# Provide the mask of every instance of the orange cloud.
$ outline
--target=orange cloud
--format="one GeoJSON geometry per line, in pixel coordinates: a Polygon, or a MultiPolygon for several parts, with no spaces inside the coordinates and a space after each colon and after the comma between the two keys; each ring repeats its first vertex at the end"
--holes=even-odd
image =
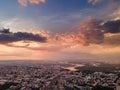
{"type": "Polygon", "coordinates": [[[75,34],[71,32],[72,33],[59,34],[58,33],[55,37],[56,41],[62,42],[63,45],[72,45],[81,44],[85,44],[86,43],[86,39],[85,41],[86,37],[82,34],[78,33],[79,34],[75,34]]]}
{"type": "Polygon", "coordinates": [[[29,2],[34,4],[45,3],[47,1],[45,0],[29,0],[29,2]]]}
{"type": "Polygon", "coordinates": [[[18,3],[22,5],[23,6],[27,6],[28,2],[32,4],[33,4],[45,3],[47,1],[45,0],[18,0],[18,3]]]}

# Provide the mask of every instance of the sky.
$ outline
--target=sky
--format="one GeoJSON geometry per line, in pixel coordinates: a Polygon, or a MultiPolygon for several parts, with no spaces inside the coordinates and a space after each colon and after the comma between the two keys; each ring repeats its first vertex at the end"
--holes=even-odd
{"type": "Polygon", "coordinates": [[[0,60],[82,60],[86,59],[110,62],[120,62],[120,5],[120,1],[118,0],[10,0],[1,0],[0,7],[0,60]]]}

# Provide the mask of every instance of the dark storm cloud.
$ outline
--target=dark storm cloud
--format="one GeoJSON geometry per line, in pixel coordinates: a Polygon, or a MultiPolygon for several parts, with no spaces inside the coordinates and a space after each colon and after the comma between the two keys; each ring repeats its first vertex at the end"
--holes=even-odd
{"type": "Polygon", "coordinates": [[[105,31],[105,33],[116,33],[120,32],[120,20],[115,20],[117,21],[109,21],[104,24],[103,27],[105,31]]]}
{"type": "Polygon", "coordinates": [[[4,29],[0,31],[0,42],[1,44],[5,44],[19,41],[29,41],[42,42],[46,42],[47,39],[45,39],[47,38],[40,35],[31,33],[23,32],[18,32],[14,33],[9,31],[9,29],[4,29]]]}
{"type": "Polygon", "coordinates": [[[3,34],[7,33],[11,33],[9,31],[9,29],[2,29],[1,31],[0,29],[0,33],[5,33],[3,34]]]}
{"type": "Polygon", "coordinates": [[[105,36],[103,44],[105,45],[116,46],[120,46],[120,20],[115,20],[117,21],[110,21],[106,22],[103,26],[104,32],[105,34],[110,33],[114,35],[106,37],[105,36]]]}

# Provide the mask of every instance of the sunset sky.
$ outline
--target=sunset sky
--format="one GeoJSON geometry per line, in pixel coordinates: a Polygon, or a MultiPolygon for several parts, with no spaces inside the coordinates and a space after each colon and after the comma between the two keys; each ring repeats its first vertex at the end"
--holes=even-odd
{"type": "Polygon", "coordinates": [[[120,62],[120,6],[120,0],[1,0],[0,5],[0,56],[0,60],[65,60],[88,59],[105,61],[112,62],[120,62]],[[8,29],[8,28],[11,30],[3,30],[3,28],[8,29]]]}

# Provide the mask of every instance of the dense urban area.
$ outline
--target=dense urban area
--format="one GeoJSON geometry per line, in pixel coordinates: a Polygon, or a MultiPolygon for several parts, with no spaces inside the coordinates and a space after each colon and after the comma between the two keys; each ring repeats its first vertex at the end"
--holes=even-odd
{"type": "Polygon", "coordinates": [[[120,66],[116,64],[117,65],[101,63],[96,62],[92,63],[88,63],[82,62],[78,63],[71,62],[67,62],[61,63],[63,62],[51,63],[37,63],[16,62],[11,64],[7,63],[5,65],[2,61],[2,63],[0,63],[0,90],[120,90],[120,66]]]}

